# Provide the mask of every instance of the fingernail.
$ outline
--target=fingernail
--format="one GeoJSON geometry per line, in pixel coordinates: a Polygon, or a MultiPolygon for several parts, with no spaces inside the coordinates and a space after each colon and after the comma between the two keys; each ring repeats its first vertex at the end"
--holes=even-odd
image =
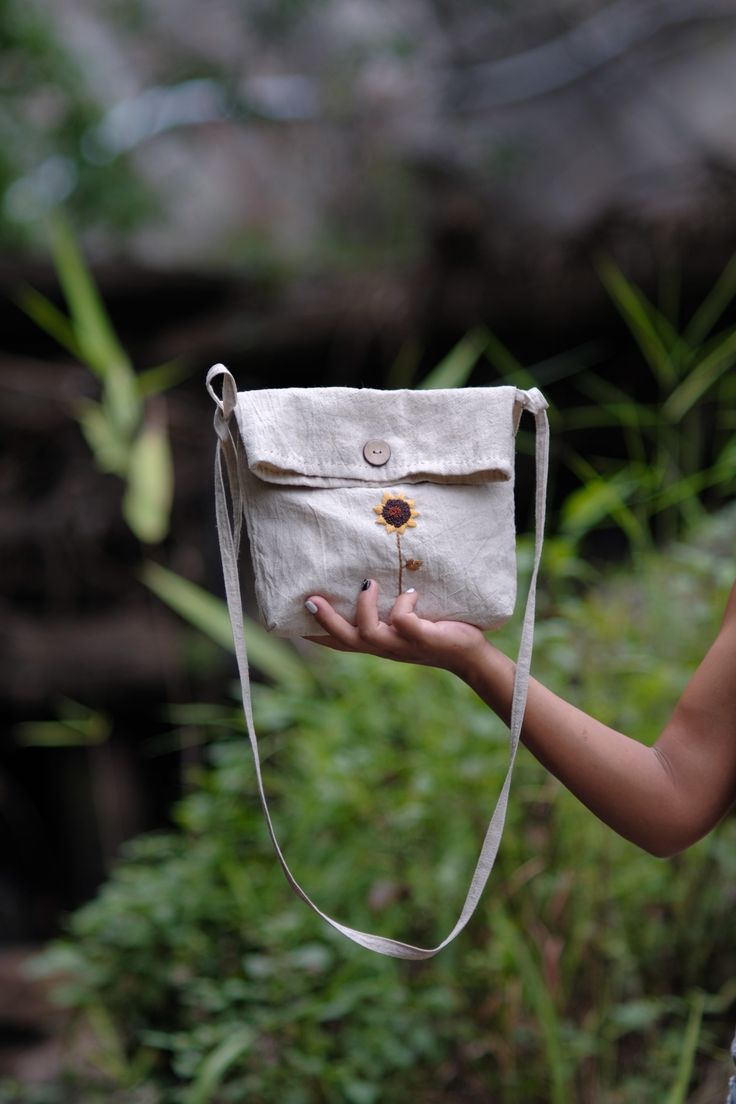
{"type": "Polygon", "coordinates": [[[371,585],[371,579],[364,579],[360,587],[361,592],[367,591],[371,585]]]}
{"type": "Polygon", "coordinates": [[[310,614],[315,614],[318,612],[318,608],[316,604],[312,601],[308,599],[304,602],[305,607],[310,614]]]}
{"type": "Polygon", "coordinates": [[[415,588],[411,587],[405,591],[406,594],[410,594],[415,593],[415,588]]]}

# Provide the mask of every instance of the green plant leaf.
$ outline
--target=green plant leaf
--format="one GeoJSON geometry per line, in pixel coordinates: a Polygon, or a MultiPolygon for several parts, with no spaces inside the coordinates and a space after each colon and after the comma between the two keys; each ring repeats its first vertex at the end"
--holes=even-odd
{"type": "MultiPolygon", "coordinates": [[[[215,642],[230,652],[234,651],[232,632],[227,607],[223,601],[188,580],[151,561],[146,561],[140,575],[146,585],[173,610],[215,642]]],[[[312,685],[313,681],[309,667],[288,643],[272,636],[250,619],[246,619],[246,643],[251,664],[277,683],[304,688],[312,685]]]]}
{"type": "Polygon", "coordinates": [[[136,380],[138,394],[144,399],[158,395],[169,390],[192,375],[193,366],[181,360],[175,359],[153,367],[138,373],[136,380]]]}
{"type": "Polygon", "coordinates": [[[68,318],[45,296],[31,287],[23,287],[15,298],[19,306],[36,325],[50,336],[80,362],[84,362],[84,356],[68,318]]]}
{"type": "Polygon", "coordinates": [[[736,364],[736,330],[732,330],[697,364],[670,395],[663,406],[663,414],[674,423],[678,423],[726,372],[736,364]]]}
{"type": "Polygon", "coordinates": [[[650,542],[646,529],[628,506],[627,501],[639,487],[639,481],[628,467],[608,478],[591,473],[586,474],[586,483],[568,496],[562,506],[560,531],[578,540],[609,518],[623,530],[635,551],[648,547],[650,542]]]}
{"type": "Polygon", "coordinates": [[[628,327],[661,387],[669,389],[676,386],[678,375],[675,365],[676,354],[681,341],[669,322],[656,309],[633,283],[628,280],[616,265],[609,261],[604,261],[599,266],[600,278],[628,327]],[[666,344],[661,335],[663,329],[670,337],[670,347],[666,344]]]}
{"type": "Polygon", "coordinates": [[[518,359],[514,356],[503,342],[494,333],[486,331],[485,335],[486,339],[483,353],[486,359],[497,371],[501,377],[520,386],[535,386],[535,380],[528,369],[524,367],[518,359]]]}
{"type": "Polygon", "coordinates": [[[152,544],[160,542],[168,533],[174,483],[173,468],[168,436],[165,423],[149,418],[130,449],[127,471],[127,485],[122,505],[123,514],[127,523],[138,538],[145,543],[152,544]]]}
{"type": "Polygon", "coordinates": [[[385,381],[385,389],[399,389],[412,387],[412,383],[421,360],[421,352],[418,342],[413,338],[408,338],[401,346],[394,360],[387,370],[385,381]]]}
{"type": "Polygon", "coordinates": [[[127,440],[123,439],[116,427],[112,425],[101,405],[90,400],[78,405],[76,416],[83,434],[98,467],[102,472],[115,474],[124,478],[127,472],[129,457],[129,448],[127,440]]]}
{"type": "Polygon", "coordinates": [[[688,1089],[691,1081],[700,1032],[705,1003],[705,994],[699,991],[691,998],[689,1015],[680,1053],[680,1058],[674,1081],[670,1092],[667,1098],[666,1104],[685,1104],[688,1094],[688,1089]]]}
{"type": "Polygon", "coordinates": [[[252,1047],[255,1037],[254,1031],[246,1026],[235,1031],[214,1048],[204,1061],[193,1083],[187,1098],[187,1104],[209,1104],[213,1099],[213,1094],[233,1064],[252,1047]]]}
{"type": "Polygon", "coordinates": [[[181,576],[152,561],[146,561],[141,572],[142,581],[163,601],[173,610],[216,643],[230,652],[234,651],[232,633],[226,605],[223,601],[181,576]]]}
{"type": "Polygon", "coordinates": [[[83,359],[93,372],[103,379],[116,367],[124,367],[131,371],[128,358],[116,335],[95,285],[75,241],[68,223],[63,217],[57,216],[51,223],[51,246],[57,273],[69,308],[72,328],[83,359]]]}
{"type": "Polygon", "coordinates": [[[701,344],[711,332],[714,327],[736,295],[736,254],[734,254],[721,273],[715,284],[693,316],[684,331],[684,340],[693,346],[701,344]]]}
{"type": "Polygon", "coordinates": [[[61,718],[57,720],[24,722],[15,727],[14,732],[17,742],[28,747],[88,747],[103,743],[108,739],[111,730],[108,718],[99,713],[88,711],[74,718],[61,718]]]}
{"type": "Polygon", "coordinates": [[[121,437],[131,442],[139,430],[143,413],[143,404],[136,377],[132,370],[125,366],[111,364],[104,380],[102,406],[108,420],[121,437]]]}
{"type": "Polygon", "coordinates": [[[67,222],[58,215],[51,223],[51,244],[56,270],[70,313],[69,319],[36,293],[24,296],[25,309],[33,311],[35,320],[103,381],[103,410],[111,425],[122,439],[131,437],[138,431],[142,410],[142,401],[135,374],[129,359],[118,339],[104,305],[67,222]]]}
{"type": "Polygon", "coordinates": [[[418,389],[458,388],[466,384],[478,360],[485,348],[487,340],[487,332],[482,328],[471,331],[462,338],[444,358],[418,385],[418,389]]]}

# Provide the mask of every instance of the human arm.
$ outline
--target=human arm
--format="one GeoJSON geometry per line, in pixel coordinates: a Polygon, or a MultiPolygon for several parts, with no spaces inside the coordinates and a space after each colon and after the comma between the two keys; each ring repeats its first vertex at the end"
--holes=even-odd
{"type": "MultiPolygon", "coordinates": [[[[521,738],[532,753],[595,814],[623,836],[657,856],[676,854],[708,832],[724,816],[736,797],[736,589],[734,585],[718,635],[687,686],[657,742],[650,748],[594,719],[531,678],[521,738]]],[[[379,621],[377,609],[377,585],[374,581],[357,599],[355,626],[338,615],[324,598],[312,596],[316,620],[329,636],[311,638],[339,650],[367,652],[388,658],[446,668],[461,677],[508,724],[514,680],[514,664],[474,627],[456,622],[431,622],[416,616],[416,593],[402,594],[396,601],[388,623],[379,621]]]]}

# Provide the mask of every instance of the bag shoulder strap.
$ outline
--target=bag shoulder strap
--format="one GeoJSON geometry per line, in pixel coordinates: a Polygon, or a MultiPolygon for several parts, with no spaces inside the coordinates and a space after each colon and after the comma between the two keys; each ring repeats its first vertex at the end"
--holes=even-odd
{"type": "Polygon", "coordinates": [[[431,958],[451,942],[467,924],[476,908],[495,861],[504,827],[512,773],[518,747],[526,702],[533,643],[536,586],[543,544],[549,440],[546,400],[536,388],[517,392],[517,402],[534,415],[536,426],[535,548],[533,566],[524,616],[515,675],[510,722],[510,741],[508,767],[498,800],[487,830],[465,900],[455,926],[435,948],[424,948],[352,928],[339,922],[321,910],[309,897],[291,873],[276,836],[263,783],[258,743],[253,718],[245,629],[238,568],[238,557],[243,509],[243,490],[238,473],[239,450],[243,448],[238,432],[232,433],[230,423],[237,401],[237,390],[233,377],[223,365],[217,364],[208,372],[207,386],[217,406],[214,422],[218,439],[215,463],[215,492],[216,516],[224,581],[240,678],[244,713],[254,760],[258,790],[267,826],[276,855],[287,880],[296,894],[325,921],[347,938],[372,951],[396,958],[419,960],[431,958]],[[229,513],[223,469],[224,456],[231,496],[233,519],[229,513]],[[221,398],[211,384],[219,376],[223,377],[221,398]]]}

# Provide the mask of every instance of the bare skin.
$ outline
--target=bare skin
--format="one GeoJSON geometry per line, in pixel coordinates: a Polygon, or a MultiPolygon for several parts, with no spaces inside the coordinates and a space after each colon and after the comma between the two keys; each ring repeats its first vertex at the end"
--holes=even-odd
{"type": "MultiPolygon", "coordinates": [[[[715,826],[736,800],[736,588],[734,584],[719,633],[689,682],[658,740],[651,748],[601,723],[531,679],[521,739],[536,758],[600,818],[620,834],[656,856],[668,857],[688,847],[715,826]]],[[[457,622],[431,622],[416,615],[417,593],[411,590],[399,596],[386,623],[379,620],[377,609],[378,586],[374,581],[358,595],[355,626],[342,617],[319,595],[308,598],[316,608],[315,619],[328,635],[308,638],[315,642],[342,651],[363,652],[395,660],[444,668],[460,677],[508,724],[515,665],[474,626],[457,622]]]]}

